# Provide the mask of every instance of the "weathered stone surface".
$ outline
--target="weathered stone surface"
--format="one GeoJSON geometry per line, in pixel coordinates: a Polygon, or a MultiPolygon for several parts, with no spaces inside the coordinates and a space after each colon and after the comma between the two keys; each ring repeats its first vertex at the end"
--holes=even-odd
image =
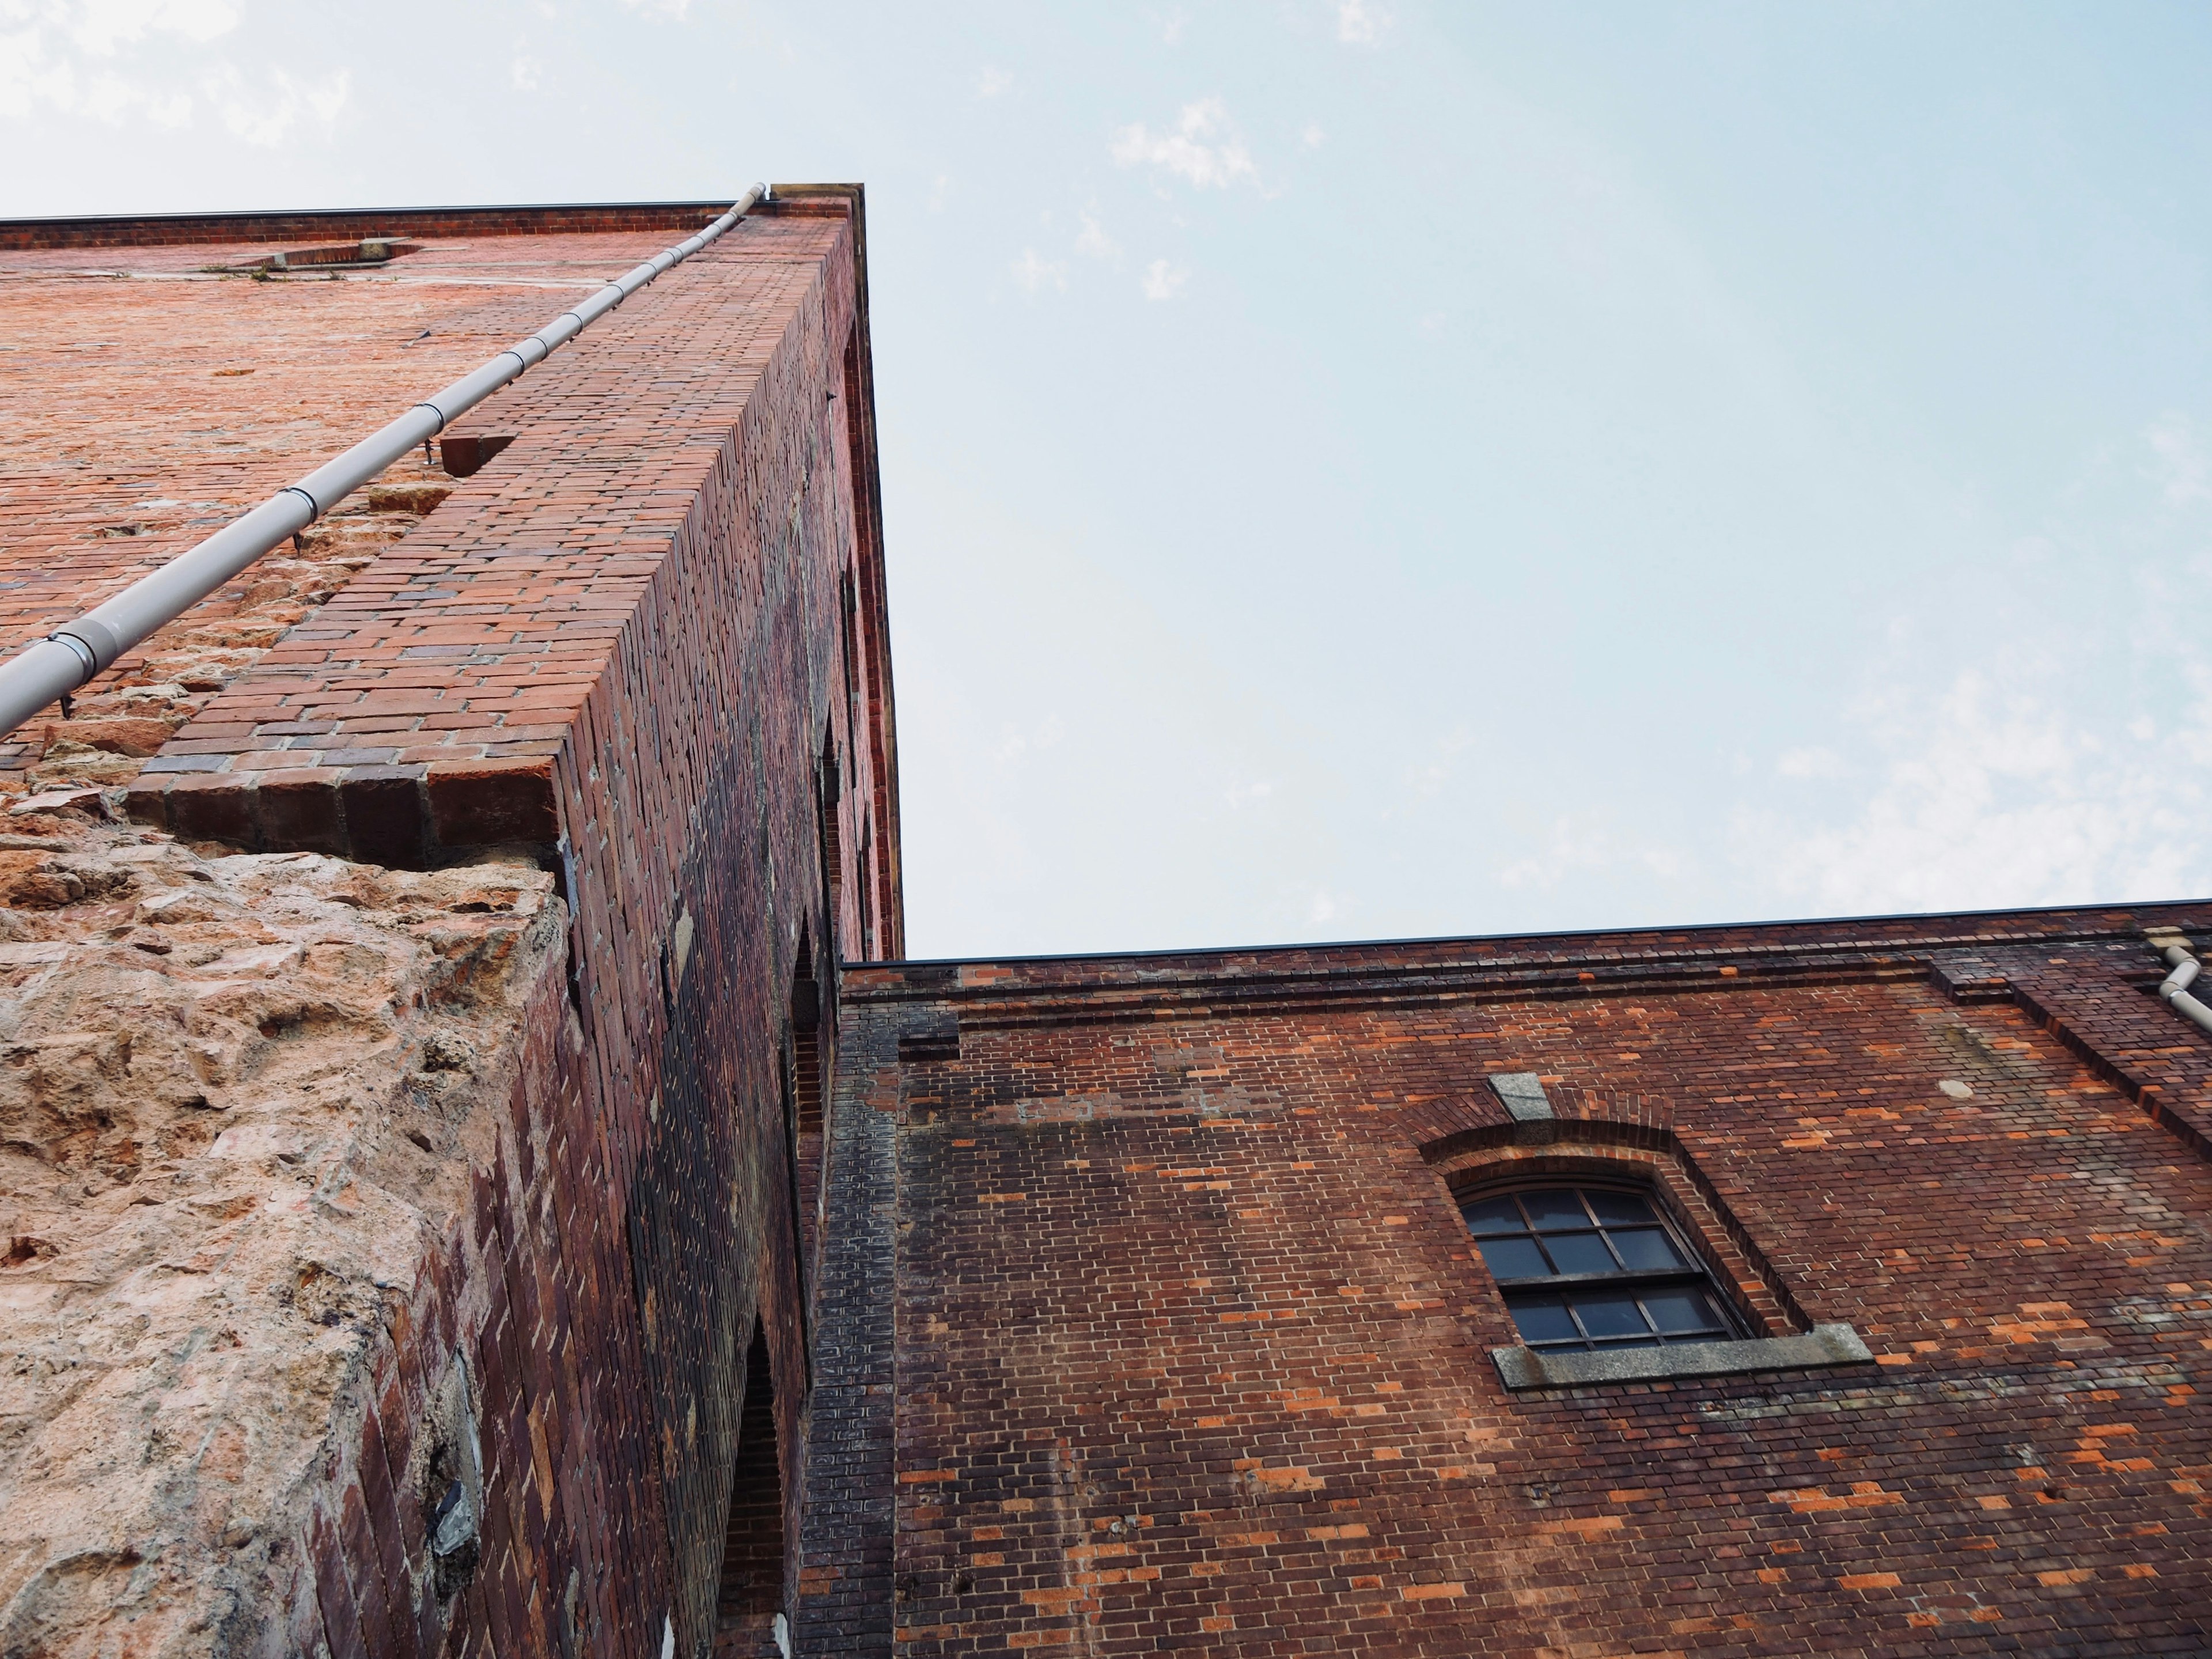
{"type": "Polygon", "coordinates": [[[545,974],[559,975],[562,910],[546,873],[510,862],[406,874],[306,854],[204,858],[167,837],[65,813],[15,817],[0,846],[0,1653],[160,1655],[233,1651],[273,1614],[264,1587],[287,1578],[305,1492],[362,1433],[360,1387],[370,1352],[408,1297],[428,1239],[451,1224],[512,1085],[517,1010],[545,974]]]}

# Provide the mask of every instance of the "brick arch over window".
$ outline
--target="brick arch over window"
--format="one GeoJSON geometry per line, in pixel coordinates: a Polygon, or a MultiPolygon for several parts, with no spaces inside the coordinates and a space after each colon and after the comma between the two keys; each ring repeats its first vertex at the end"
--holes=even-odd
{"type": "MultiPolygon", "coordinates": [[[[1582,1118],[1550,1121],[1492,1124],[1438,1138],[1421,1146],[1422,1158],[1443,1177],[1456,1204],[1493,1185],[1551,1180],[1626,1183],[1649,1188],[1676,1229],[1710,1266],[1714,1283],[1750,1332],[1760,1336],[1796,1335],[1814,1325],[1766,1254],[1673,1130],[1654,1123],[1582,1118]]],[[[1656,1109],[1665,1106],[1656,1097],[1637,1097],[1656,1109]]]]}

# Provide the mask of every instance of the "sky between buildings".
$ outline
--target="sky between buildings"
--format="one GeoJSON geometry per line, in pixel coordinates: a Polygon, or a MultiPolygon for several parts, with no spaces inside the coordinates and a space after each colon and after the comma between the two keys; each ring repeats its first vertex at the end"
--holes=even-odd
{"type": "Polygon", "coordinates": [[[1230,5],[851,4],[0,0],[0,214],[728,197],[757,178],[866,182],[912,949],[933,957],[1474,933],[2184,896],[2211,893],[2212,588],[2212,9],[2196,4],[1692,5],[1318,0],[1230,5]]]}

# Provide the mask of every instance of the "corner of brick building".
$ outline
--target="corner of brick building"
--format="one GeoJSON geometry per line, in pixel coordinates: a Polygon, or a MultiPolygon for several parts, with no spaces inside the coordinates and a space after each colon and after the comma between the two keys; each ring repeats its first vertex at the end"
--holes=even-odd
{"type": "MultiPolygon", "coordinates": [[[[858,189],[787,185],[775,203],[458,428],[467,476],[403,466],[0,753],[17,806],[0,838],[0,965],[22,1011],[0,1098],[38,1165],[4,1164],[11,1360],[26,1387],[0,1449],[0,1633],[30,1652],[535,1653],[775,1652],[774,1613],[804,1655],[1352,1651],[1385,1655],[2204,1652],[2211,1445],[2197,1395],[2212,1321],[2212,1045],[2159,1000],[2146,928],[2212,929],[2203,903],[986,963],[902,961],[897,781],[858,189]],[[1486,1192],[1583,1182],[1650,1195],[1738,1328],[1705,1370],[1535,1364],[1460,1207],[1486,1192]],[[466,1570],[435,1559],[436,1504],[458,1486],[480,1517],[466,1570]],[[147,1010],[128,1048],[88,1037],[85,1008],[147,1010]]],[[[146,400],[57,349],[38,360],[83,439],[0,509],[27,531],[0,613],[26,639],[192,538],[195,500],[250,501],[337,446],[269,418],[311,405],[344,438],[544,319],[546,283],[622,270],[720,210],[676,205],[0,226],[21,337],[45,351],[89,314],[179,395],[146,400]],[[416,286],[241,278],[272,247],[396,234],[418,243],[416,286]],[[145,347],[163,306],[188,308],[201,343],[164,366],[145,347]],[[343,314],[361,343],[337,366],[319,343],[343,314]]]]}
{"type": "MultiPolygon", "coordinates": [[[[836,962],[902,950],[892,716],[859,187],[792,187],[471,418],[512,441],[465,479],[403,465],[291,550],[149,641],[68,718],[34,723],[0,759],[39,799],[10,826],[46,837],[22,861],[63,896],[33,920],[54,973],[96,973],[99,937],[137,940],[131,970],[190,979],[191,994],[283,1000],[276,972],[172,940],[177,881],[240,896],[202,929],[268,930],[255,907],[335,897],[400,954],[361,1014],[387,1033],[385,1061],[355,1055],[343,1121],[254,1093],[250,1032],[224,1121],[286,1146],[265,1165],[273,1206],[309,1168],[304,1236],[210,1239],[267,1354],[223,1374],[258,1489],[236,1493],[184,1429],[182,1397],[146,1382],[151,1457],[192,1503],[125,1497],[35,1435],[9,1479],[107,1508],[77,1531],[40,1513],[0,1571],[0,1626],[56,1654],[121,1640],[151,1651],[661,1653],[664,1615],[683,1653],[713,1647],[737,1432],[756,1324],[772,1366],[784,1501],[799,1513],[813,1214],[793,1156],[802,1048],[816,1089],[834,1060],[796,1019],[802,987],[835,1012],[836,962]],[[295,1349],[329,1371],[290,1421],[246,1409],[295,1349]],[[480,1516],[465,1570],[433,1561],[428,1534],[456,1481],[480,1516]],[[322,1212],[372,1212],[407,1186],[380,1240],[315,1232],[322,1212]],[[521,890],[558,926],[522,934],[495,914],[521,890]],[[295,1309],[307,1281],[344,1289],[337,1312],[295,1309]],[[246,1544],[210,1554],[210,1512],[246,1544]],[[140,1570],[71,1568],[67,1547],[140,1570]]],[[[203,533],[180,495],[248,503],[551,313],[559,287],[604,280],[699,227],[720,208],[233,217],[5,228],[19,312],[37,349],[65,350],[86,247],[125,279],[100,295],[132,352],[165,305],[187,348],[138,370],[201,422],[194,400],[314,386],[338,441],[214,455],[108,376],[50,371],[91,441],[56,463],[64,511],[18,502],[59,553],[10,598],[17,637],[32,637],[203,533]],[[129,281],[245,265],[271,242],[398,232],[421,239],[399,282],[129,281]],[[343,311],[368,343],[355,363],[332,363],[317,337],[343,311]]],[[[9,1289],[57,1321],[133,1281],[71,1292],[67,1271],[116,1239],[96,1205],[26,1187],[9,1289]]],[[[204,1138],[171,1158],[102,1165],[86,1194],[218,1180],[204,1138]]],[[[282,961],[312,1003],[322,963],[306,945],[282,961]]],[[[208,1313],[179,1310],[177,1342],[205,1344],[208,1313]]],[[[268,1015],[269,1030],[320,1030],[312,1012],[268,1015]]],[[[173,1139],[164,1103],[125,1102],[173,1139]]]]}

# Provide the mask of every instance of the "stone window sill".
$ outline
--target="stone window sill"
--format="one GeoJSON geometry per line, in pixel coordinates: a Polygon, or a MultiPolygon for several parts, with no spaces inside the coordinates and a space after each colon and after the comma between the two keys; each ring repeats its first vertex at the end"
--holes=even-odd
{"type": "Polygon", "coordinates": [[[1506,1387],[1512,1391],[1722,1376],[1753,1372],[1811,1370],[1870,1363],[1874,1358],[1851,1325],[1836,1323],[1816,1326],[1811,1332],[1786,1337],[1591,1352],[1536,1352],[1522,1346],[1492,1349],[1492,1358],[1506,1387]]]}

